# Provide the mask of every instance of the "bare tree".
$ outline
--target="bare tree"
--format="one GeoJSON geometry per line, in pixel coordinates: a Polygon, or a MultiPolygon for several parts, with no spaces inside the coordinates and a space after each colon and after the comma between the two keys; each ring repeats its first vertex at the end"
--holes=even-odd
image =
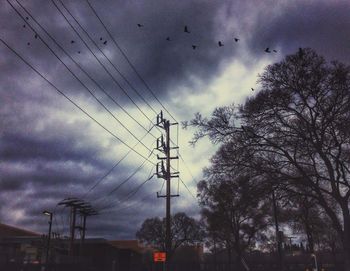
{"type": "Polygon", "coordinates": [[[259,78],[262,88],[256,96],[248,99],[238,110],[231,106],[216,109],[211,119],[204,118],[199,114],[188,124],[198,128],[193,142],[207,135],[213,142],[226,144],[233,156],[233,165],[242,166],[273,180],[273,185],[291,195],[295,194],[304,195],[317,203],[328,216],[342,243],[345,254],[346,270],[350,270],[350,211],[349,207],[350,183],[350,68],[342,63],[336,62],[328,63],[311,49],[300,49],[296,54],[288,56],[281,62],[268,66],[259,78]],[[240,123],[240,127],[235,126],[235,122],[240,123]]]}
{"type": "MultiPolygon", "coordinates": [[[[196,221],[195,219],[188,216],[184,213],[180,212],[172,216],[171,223],[172,223],[171,228],[171,241],[172,245],[169,257],[171,258],[174,253],[180,246],[194,244],[203,240],[204,236],[204,231],[200,222],[196,221]]],[[[153,218],[149,218],[144,221],[139,231],[137,231],[136,236],[139,240],[148,245],[165,252],[165,219],[161,219],[157,217],[153,218]]]]}

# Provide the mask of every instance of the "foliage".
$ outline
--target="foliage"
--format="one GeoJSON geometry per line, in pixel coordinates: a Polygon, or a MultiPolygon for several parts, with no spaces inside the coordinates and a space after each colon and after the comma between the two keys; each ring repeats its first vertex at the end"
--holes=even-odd
{"type": "Polygon", "coordinates": [[[248,249],[254,249],[256,241],[264,238],[264,229],[268,226],[267,214],[269,209],[267,203],[253,191],[249,178],[247,176],[236,178],[229,178],[213,179],[214,176],[209,176],[208,181],[203,181],[199,184],[200,202],[203,208],[202,215],[206,222],[208,234],[215,242],[220,244],[224,247],[235,251],[239,259],[243,252],[248,249]]]}
{"type": "MultiPolygon", "coordinates": [[[[178,248],[183,245],[191,245],[196,243],[202,241],[204,236],[204,232],[201,223],[197,221],[194,218],[188,217],[185,213],[181,212],[177,213],[171,217],[171,240],[172,246],[170,254],[172,255],[176,250],[178,248]]],[[[136,236],[140,241],[150,246],[158,249],[165,252],[165,233],[166,223],[165,218],[161,219],[157,217],[149,218],[144,221],[140,229],[137,231],[136,236]]]]}

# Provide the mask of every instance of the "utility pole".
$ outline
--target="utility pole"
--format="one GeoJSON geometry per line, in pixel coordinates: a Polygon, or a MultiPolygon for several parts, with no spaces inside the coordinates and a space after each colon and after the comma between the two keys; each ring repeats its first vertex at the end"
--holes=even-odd
{"type": "Polygon", "coordinates": [[[79,210],[82,220],[81,232],[80,251],[80,256],[83,256],[84,253],[83,252],[85,239],[86,229],[86,221],[88,216],[96,215],[99,213],[92,208],[90,204],[86,204],[79,210]]]}
{"type": "Polygon", "coordinates": [[[76,207],[75,205],[71,205],[71,217],[70,232],[70,236],[69,251],[69,255],[72,256],[74,255],[74,244],[75,232],[76,224],[75,226],[76,218],[76,207]]]}
{"type": "Polygon", "coordinates": [[[178,123],[170,123],[170,121],[163,118],[163,112],[161,111],[157,116],[157,126],[165,130],[165,141],[163,135],[157,139],[157,149],[164,154],[164,157],[159,157],[157,154],[157,158],[161,161],[157,165],[156,169],[157,177],[165,179],[166,183],[166,195],[160,195],[157,193],[158,198],[162,197],[166,197],[166,238],[165,242],[166,252],[166,270],[169,271],[169,265],[171,250],[172,243],[171,236],[171,197],[176,197],[180,195],[171,195],[171,178],[179,178],[179,172],[171,172],[171,160],[179,158],[177,157],[171,157],[171,149],[176,149],[179,147],[177,146],[172,147],[170,143],[171,140],[170,135],[170,125],[178,125],[178,123]],[[166,165],[164,167],[164,160],[166,165]]]}
{"type": "MultiPolygon", "coordinates": [[[[75,230],[80,227],[76,227],[76,219],[77,211],[82,212],[86,211],[86,213],[89,212],[95,212],[92,208],[90,204],[87,203],[82,200],[75,198],[67,198],[57,204],[59,205],[64,205],[71,208],[71,215],[70,232],[69,253],[70,256],[74,256],[74,248],[75,230]]],[[[86,216],[84,220],[85,222],[85,223],[83,227],[83,233],[85,239],[86,216]]]]}

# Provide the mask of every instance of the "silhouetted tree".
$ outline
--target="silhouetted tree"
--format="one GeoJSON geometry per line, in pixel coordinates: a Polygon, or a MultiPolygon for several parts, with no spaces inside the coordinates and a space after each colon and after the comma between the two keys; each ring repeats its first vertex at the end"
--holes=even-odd
{"type": "MultiPolygon", "coordinates": [[[[181,212],[177,213],[171,217],[171,243],[172,243],[170,255],[167,256],[171,258],[176,249],[183,245],[188,245],[195,244],[202,241],[204,237],[204,231],[202,226],[200,222],[188,216],[185,213],[181,212]]],[[[149,218],[144,221],[140,229],[137,231],[136,236],[140,241],[152,247],[160,250],[165,252],[165,224],[165,218],[161,219],[158,216],[153,218],[149,218]]]]}
{"type": "Polygon", "coordinates": [[[200,182],[198,186],[199,190],[200,203],[203,208],[202,215],[206,223],[209,236],[215,237],[215,242],[223,244],[227,251],[230,262],[231,252],[235,252],[237,265],[241,265],[244,251],[255,247],[255,242],[264,237],[264,231],[268,224],[267,216],[268,208],[265,201],[258,197],[251,188],[251,184],[248,176],[235,177],[231,175],[220,174],[220,176],[213,174],[208,170],[206,175],[208,179],[200,182]]]}
{"type": "Polygon", "coordinates": [[[273,185],[291,195],[296,194],[303,195],[314,200],[323,210],[329,218],[342,243],[345,254],[345,270],[350,270],[350,210],[349,206],[350,186],[350,67],[338,62],[327,63],[324,58],[318,55],[312,49],[300,49],[298,53],[288,56],[281,62],[268,66],[259,78],[262,88],[255,96],[250,98],[237,110],[232,106],[217,108],[210,119],[204,118],[198,113],[189,124],[198,128],[193,143],[202,137],[207,136],[214,142],[229,145],[234,166],[244,167],[262,175],[271,180],[273,185]],[[239,127],[235,126],[235,122],[240,123],[239,127]]]}

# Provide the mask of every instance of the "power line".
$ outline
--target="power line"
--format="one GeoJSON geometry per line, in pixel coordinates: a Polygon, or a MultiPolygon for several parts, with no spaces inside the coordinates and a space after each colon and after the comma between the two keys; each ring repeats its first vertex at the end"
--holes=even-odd
{"type": "Polygon", "coordinates": [[[116,187],[110,191],[107,195],[108,196],[115,192],[119,190],[122,185],[123,185],[131,179],[144,165],[146,161],[143,161],[142,163],[132,174],[116,187]]]}
{"type": "Polygon", "coordinates": [[[163,104],[157,97],[152,90],[145,81],[140,74],[136,69],[126,54],[121,48],[111,33],[101,19],[95,10],[90,3],[89,0],[86,0],[91,9],[95,15],[101,23],[108,34],[116,46],[125,58],[135,73],[141,81],[146,87],[147,89],[153,96],[164,109],[173,119],[176,123],[177,121],[172,115],[166,108],[163,104]]]}
{"type": "Polygon", "coordinates": [[[187,185],[183,182],[183,181],[179,176],[179,179],[183,185],[184,185],[186,189],[197,202],[197,199],[189,189],[187,185]]]}
{"type": "MultiPolygon", "coordinates": [[[[126,54],[121,48],[117,42],[99,16],[88,0],[86,1],[93,12],[104,28],[116,46],[125,58],[139,78],[154,97],[169,115],[176,121],[177,121],[158,99],[157,97],[139,73],[131,62],[126,54]]],[[[63,3],[61,0],[58,0],[61,4],[74,20],[80,27],[93,43],[105,57],[108,61],[117,71],[133,90],[140,96],[139,92],[135,89],[127,79],[115,66],[110,60],[103,52],[89,34],[76,19],[63,3]]],[[[195,183],[198,184],[193,175],[182,156],[180,154],[178,150],[177,152],[179,157],[180,157],[195,183]]],[[[176,145],[171,139],[171,141],[174,145],[178,146],[179,137],[179,133],[177,129],[177,141],[176,145]]],[[[152,106],[146,102],[141,95],[144,102],[156,113],[152,106]]],[[[81,39],[80,35],[75,31],[81,39]]],[[[75,28],[70,24],[73,29],[75,28]]],[[[62,12],[60,13],[64,16],[62,12]]],[[[176,166],[179,167],[179,165],[176,166]]]]}
{"type": "MultiPolygon", "coordinates": [[[[40,35],[38,35],[39,38],[45,45],[54,55],[64,66],[73,76],[93,97],[116,121],[125,129],[131,134],[131,136],[141,143],[147,150],[151,151],[148,147],[135,136],[118,118],[104,105],[88,87],[80,80],[77,76],[62,60],[46,42],[42,39],[40,35]]],[[[36,33],[34,29],[25,19],[9,1],[7,0],[7,1],[16,12],[22,19],[25,23],[26,22],[33,32],[36,33]]]]}
{"type": "MultiPolygon", "coordinates": [[[[63,3],[61,0],[58,0],[66,11],[73,19],[86,35],[89,39],[107,60],[112,66],[127,83],[142,99],[153,111],[153,112],[157,113],[152,106],[147,103],[147,102],[142,96],[131,84],[127,79],[112,62],[100,48],[94,40],[85,29],[77,20],[75,17],[63,3]]],[[[101,61],[97,57],[93,52],[89,46],[63,13],[54,1],[55,0],[51,0],[54,5],[70,26],[84,44],[92,54],[99,63],[110,76],[116,83],[119,87],[138,109],[150,122],[152,122],[149,118],[127,93],[123,87],[118,83],[113,75],[109,72],[101,61]]],[[[176,120],[171,114],[161,103],[153,93],[153,95],[173,119],[176,120]]],[[[121,51],[128,61],[130,65],[132,65],[123,51],[121,51]]],[[[114,42],[115,42],[109,31],[105,28],[108,33],[111,37],[114,42]]],[[[136,73],[140,76],[137,72],[135,68],[133,68],[136,73]]],[[[176,144],[171,140],[174,145],[179,146],[176,144]]],[[[143,80],[145,85],[147,86],[146,82],[143,80]]],[[[116,42],[117,47],[121,50],[117,44],[116,42]]],[[[155,127],[159,130],[160,131],[159,127],[155,127]]],[[[156,138],[152,133],[151,135],[156,138]]],[[[149,89],[151,92],[153,90],[149,89]]],[[[103,24],[101,20],[99,19],[101,22],[103,24]]]]}
{"type": "MultiPolygon", "coordinates": [[[[120,183],[107,194],[103,199],[105,199],[113,193],[120,189],[120,187],[130,180],[144,165],[146,161],[145,159],[140,165],[139,167],[135,169],[133,173],[127,177],[127,178],[120,183]]],[[[102,197],[100,197],[95,199],[92,201],[96,201],[101,200],[102,197]]],[[[153,150],[149,153],[148,157],[150,157],[153,153],[154,150],[153,150]]]]}
{"type": "MultiPolygon", "coordinates": [[[[125,58],[131,67],[139,78],[154,97],[169,115],[177,122],[177,121],[172,115],[165,107],[162,103],[157,97],[142,77],[130,60],[124,51],[119,45],[118,43],[100,17],[89,1],[90,0],[86,0],[86,1],[91,9],[102,25],[110,37],[113,42],[125,58]]],[[[183,158],[178,151],[178,155],[181,159],[185,165],[193,180],[198,184],[189,168],[183,158]]],[[[177,130],[177,144],[176,144],[178,147],[179,134],[177,130]]],[[[174,144],[175,144],[172,140],[170,141],[174,144]]]]}
{"type": "Polygon", "coordinates": [[[142,154],[130,146],[120,138],[104,126],[85,110],[76,103],[50,81],[41,73],[28,62],[18,53],[2,39],[0,37],[0,41],[11,51],[19,58],[28,66],[34,71],[51,86],[60,94],[73,104],[76,107],[107,132],[112,136],[122,143],[124,145],[143,158],[148,162],[154,165],[157,165],[154,163],[142,154]]]}
{"type": "MultiPolygon", "coordinates": [[[[40,23],[39,24],[28,11],[16,0],[16,1],[32,18],[39,26],[55,43],[81,70],[98,86],[101,90],[121,108],[136,122],[144,129],[146,128],[142,125],[135,119],[121,106],[101,87],[102,86],[95,81],[75,60],[65,51],[63,47],[59,45],[55,39],[42,27],[40,23]]],[[[124,156],[115,166],[96,183],[87,193],[94,189],[105,177],[109,175],[112,171],[126,156],[124,156]]],[[[186,168],[192,177],[193,180],[197,183],[193,175],[180,153],[177,151],[179,156],[185,165],[186,168]]],[[[138,140],[138,143],[133,147],[134,149],[139,142],[140,143],[149,150],[137,137],[117,119],[118,122],[121,123],[124,128],[138,140]]],[[[96,96],[91,93],[92,92],[88,90],[90,93],[106,110],[114,116],[97,98],[96,96]]],[[[73,16],[67,9],[61,1],[61,3],[67,11],[80,26],[87,35],[89,35],[76,20],[73,16]]],[[[60,60],[60,59],[49,47],[47,43],[42,40],[40,36],[39,36],[46,46],[53,52],[56,57],[60,60]]],[[[72,72],[65,64],[61,61],[65,66],[79,81],[83,85],[84,85],[72,72]]],[[[25,19],[21,16],[13,6],[9,3],[13,7],[23,20],[25,19]]],[[[178,143],[178,138],[179,134],[177,130],[177,145],[178,143]]],[[[89,37],[94,43],[96,47],[98,47],[94,41],[89,37]]],[[[35,30],[29,25],[31,29],[35,32],[35,30]]],[[[128,153],[128,155],[131,151],[131,148],[128,153]]],[[[56,8],[59,8],[56,6],[55,4],[56,8]]]]}
{"type": "Polygon", "coordinates": [[[195,178],[187,164],[180,153],[179,152],[179,156],[182,161],[184,164],[187,170],[190,174],[192,178],[192,180],[196,183],[194,184],[198,185],[198,183],[195,178]]]}
{"type": "Polygon", "coordinates": [[[127,194],[125,198],[120,201],[116,203],[111,203],[105,206],[106,207],[101,207],[100,210],[102,210],[114,207],[115,206],[124,202],[125,202],[137,193],[142,187],[145,184],[153,178],[154,174],[152,174],[153,169],[154,171],[153,167],[152,167],[148,176],[146,180],[140,184],[134,189],[127,194]]]}
{"type": "MultiPolygon", "coordinates": [[[[142,128],[147,131],[147,129],[137,120],[131,115],[130,115],[128,111],[111,96],[94,78],[76,61],[74,59],[57,41],[34,17],[18,0],[16,0],[16,1],[22,8],[31,18],[45,33],[48,36],[70,59],[92,82],[94,82],[97,87],[110,99],[126,114],[133,120],[142,128]]],[[[157,138],[152,134],[150,135],[155,138],[157,138]]]]}
{"type": "MultiPolygon", "coordinates": [[[[116,46],[125,58],[134,71],[149,91],[169,115],[177,122],[177,121],[172,115],[164,106],[151,89],[142,77],[138,72],[126,54],[121,48],[111,33],[101,19],[94,8],[92,6],[88,0],[86,0],[89,6],[104,28],[116,46]]],[[[58,0],[65,8],[67,11],[77,23],[81,28],[84,32],[100,51],[107,59],[111,64],[114,68],[114,66],[109,59],[98,46],[96,43],[90,36],[87,32],[79,23],[75,18],[64,5],[61,0],[58,0]]],[[[179,134],[177,129],[177,141],[176,145],[171,139],[169,140],[176,146],[178,146],[178,138],[179,134]]],[[[122,76],[127,82],[128,82],[124,76],[122,76]]],[[[74,27],[70,24],[72,28],[74,27]]],[[[76,32],[79,36],[80,38],[80,35],[76,32]]],[[[179,151],[177,151],[178,153],[179,155],[179,151]]],[[[158,126],[157,129],[159,130],[158,126]]]]}
{"type": "MultiPolygon", "coordinates": [[[[83,196],[82,198],[84,198],[104,180],[119,164],[131,153],[131,150],[129,150],[122,158],[118,160],[116,164],[112,165],[114,166],[104,174],[83,196]]],[[[153,128],[155,126],[153,125],[147,132],[140,140],[143,140],[153,128]]],[[[134,148],[140,143],[138,142],[132,147],[134,148]]]]}
{"type": "MultiPolygon", "coordinates": [[[[130,135],[149,151],[151,151],[137,136],[133,133],[115,116],[98,98],[77,76],[62,60],[54,51],[44,40],[39,34],[38,36],[39,38],[45,45],[54,55],[64,66],[73,76],[91,95],[114,119],[126,130],[127,130],[130,135]]],[[[34,29],[25,19],[11,3],[7,0],[7,1],[16,12],[22,19],[31,29],[34,33],[36,33],[34,29]]]]}
{"type": "Polygon", "coordinates": [[[126,197],[121,201],[125,201],[124,202],[126,201],[136,194],[141,188],[141,187],[153,178],[155,174],[154,173],[152,174],[153,169],[152,167],[149,175],[149,176],[145,181],[140,184],[132,191],[128,193],[126,197]]]}
{"type": "MultiPolygon", "coordinates": [[[[139,206],[143,201],[149,198],[154,195],[155,192],[152,192],[148,194],[143,198],[142,198],[138,201],[133,203],[133,204],[121,207],[117,209],[114,209],[113,212],[118,211],[119,211],[135,207],[139,206]]],[[[113,211],[109,211],[103,212],[103,210],[108,210],[106,209],[108,208],[104,209],[99,213],[102,214],[110,213],[113,211]]],[[[116,206],[112,206],[107,209],[109,209],[114,207],[116,206]]]]}
{"type": "MultiPolygon", "coordinates": [[[[137,108],[151,123],[151,120],[136,103],[126,91],[115,78],[108,70],[104,65],[98,58],[94,52],[93,52],[89,46],[82,37],[79,33],[70,22],[57,5],[53,0],[51,0],[51,1],[56,8],[63,17],[67,22],[80,39],[92,54],[98,62],[111,78],[123,92],[137,108]]],[[[103,51],[98,48],[100,47],[97,47],[103,55],[107,58],[103,52],[103,51]]]]}
{"type": "Polygon", "coordinates": [[[157,113],[157,112],[144,98],[133,86],[129,81],[120,71],[113,63],[103,52],[99,47],[95,41],[93,40],[89,34],[84,28],[78,21],[75,17],[69,10],[64,3],[60,0],[58,0],[67,12],[79,26],[87,36],[90,40],[100,51],[105,57],[108,61],[114,68],[125,81],[134,91],[151,109],[156,115],[157,113]]]}

